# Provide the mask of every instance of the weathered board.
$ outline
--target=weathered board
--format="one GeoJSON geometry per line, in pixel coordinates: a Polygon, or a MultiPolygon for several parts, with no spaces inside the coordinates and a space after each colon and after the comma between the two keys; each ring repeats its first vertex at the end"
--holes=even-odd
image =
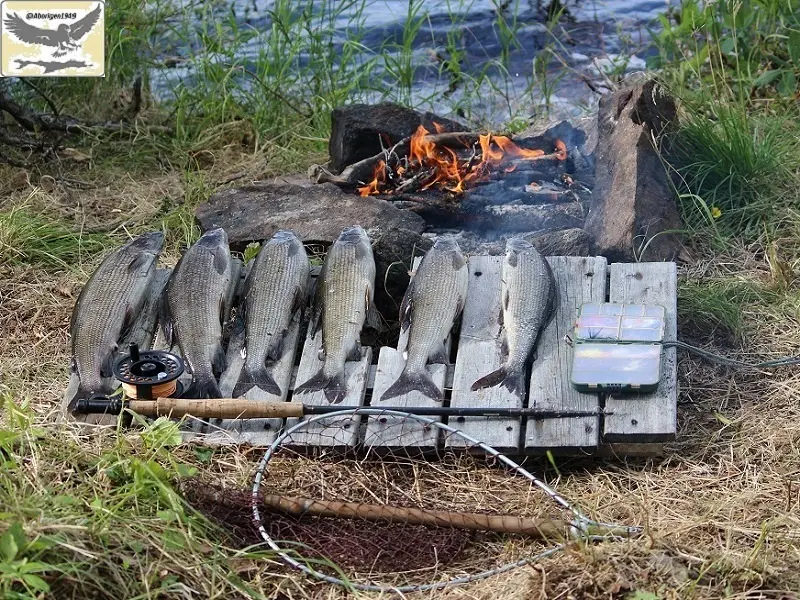
{"type": "MultiPolygon", "coordinates": [[[[438,430],[417,421],[386,415],[386,416],[369,416],[364,432],[363,442],[366,447],[373,450],[405,448],[412,451],[428,451],[438,446],[438,430]]],[[[397,349],[386,347],[381,348],[373,386],[370,406],[377,409],[382,406],[405,407],[411,413],[415,407],[434,407],[442,404],[415,390],[404,396],[382,401],[381,396],[399,377],[405,365],[404,353],[408,342],[408,329],[400,334],[397,349]]],[[[439,390],[444,393],[447,365],[442,364],[430,364],[426,369],[439,390]]],[[[417,269],[421,261],[421,257],[414,260],[413,271],[417,269]]],[[[451,337],[444,344],[448,353],[451,348],[451,337]]]]}
{"type": "MultiPolygon", "coordinates": [[[[676,340],[676,266],[672,263],[611,264],[601,257],[548,257],[558,287],[558,305],[553,319],[543,331],[534,354],[526,397],[518,398],[500,386],[474,392],[470,389],[475,380],[500,366],[502,325],[499,320],[502,256],[474,256],[469,258],[469,289],[460,326],[449,341],[457,347],[456,365],[427,365],[430,374],[452,407],[527,407],[542,410],[597,411],[604,407],[611,415],[540,420],[490,417],[448,418],[448,423],[473,437],[511,454],[540,454],[547,451],[605,456],[658,454],[676,432],[677,381],[675,348],[663,350],[661,380],[658,390],[651,394],[625,395],[582,394],[573,389],[569,380],[573,350],[564,338],[571,331],[580,305],[585,302],[657,303],[666,307],[666,340],[676,340]]],[[[404,448],[414,452],[447,446],[455,451],[464,444],[455,439],[442,439],[435,428],[426,428],[415,421],[389,417],[330,417],[292,435],[291,446],[326,450],[363,447],[372,450],[404,448]]],[[[374,365],[372,349],[364,346],[360,360],[346,363],[348,393],[341,406],[363,406],[368,393],[371,407],[392,406],[408,409],[440,404],[417,393],[385,401],[379,398],[402,372],[407,334],[402,334],[397,348],[382,347],[374,365]]],[[[318,358],[322,335],[309,336],[304,323],[295,322],[290,330],[286,355],[271,369],[283,393],[277,398],[253,388],[245,398],[329,405],[322,392],[293,394],[294,388],[311,378],[324,364],[318,358]]],[[[299,420],[227,420],[187,423],[183,438],[209,444],[247,443],[260,446],[271,444],[279,430],[295,425],[299,420]]],[[[130,335],[119,347],[135,341],[143,348],[165,348],[157,333],[158,302],[171,270],[159,269],[145,306],[130,335]]],[[[244,330],[235,324],[226,340],[228,367],[219,380],[223,395],[231,394],[243,366],[244,330]]],[[[234,260],[234,276],[226,304],[226,313],[241,296],[246,271],[234,260]]],[[[94,415],[81,419],[89,423],[114,424],[114,418],[94,415]]],[[[77,386],[77,377],[72,375],[65,402],[77,386]]],[[[188,386],[192,376],[185,374],[184,383],[188,386]]]]}
{"type": "MultiPolygon", "coordinates": [[[[469,259],[469,291],[463,314],[450,407],[522,408],[525,398],[516,395],[503,386],[496,386],[474,391],[470,388],[476,380],[500,367],[503,363],[500,341],[503,329],[500,323],[501,303],[501,284],[503,256],[474,256],[469,259]]],[[[448,424],[481,441],[501,451],[514,453],[518,450],[521,422],[518,418],[503,419],[495,417],[450,417],[448,424]]],[[[446,446],[462,447],[467,443],[461,437],[448,437],[446,446]]]]}
{"type": "MultiPolygon", "coordinates": [[[[537,356],[532,363],[528,407],[544,410],[577,411],[599,411],[599,395],[578,393],[570,384],[572,349],[565,341],[565,337],[571,330],[577,316],[577,310],[583,302],[605,302],[607,260],[602,257],[548,257],[548,261],[555,277],[558,297],[558,305],[552,320],[542,333],[536,352],[537,356]]],[[[563,449],[595,448],[599,439],[599,417],[575,417],[571,418],[542,420],[527,419],[524,446],[526,452],[556,448],[563,449]]]]}
{"type": "MultiPolygon", "coordinates": [[[[289,446],[314,446],[340,448],[354,446],[358,443],[360,416],[345,416],[326,418],[296,432],[286,441],[289,446]]],[[[371,347],[362,347],[361,361],[348,361],[345,365],[346,395],[341,404],[345,406],[359,406],[363,405],[372,353],[371,347]]],[[[319,352],[322,347],[322,330],[312,337],[309,329],[295,380],[295,387],[301,385],[313,377],[324,366],[324,361],[319,360],[319,352]]],[[[330,405],[323,391],[294,394],[291,402],[300,402],[307,405],[330,405]]],[[[293,427],[299,419],[287,419],[286,428],[293,427]]]]}
{"type": "MultiPolygon", "coordinates": [[[[171,272],[169,269],[157,269],[152,280],[145,302],[127,338],[120,341],[119,347],[121,352],[126,352],[130,343],[137,343],[140,349],[151,349],[156,334],[159,306],[162,293],[171,272]]],[[[87,424],[112,426],[117,424],[117,416],[92,414],[86,415],[73,415],[68,409],[68,404],[77,391],[80,383],[78,375],[74,373],[70,377],[69,383],[62,401],[62,411],[66,419],[79,421],[87,424]]],[[[119,381],[115,381],[115,386],[119,385],[119,381]]]]}
{"type": "MultiPolygon", "coordinates": [[[[648,394],[626,395],[610,394],[606,400],[606,410],[615,414],[605,417],[604,440],[610,442],[630,442],[657,443],[674,439],[676,432],[677,404],[676,347],[662,348],[660,383],[656,391],[648,394]]],[[[611,302],[637,304],[659,304],[665,307],[665,341],[675,341],[677,337],[677,271],[675,263],[664,263],[617,264],[610,265],[609,297],[611,302]]]]}

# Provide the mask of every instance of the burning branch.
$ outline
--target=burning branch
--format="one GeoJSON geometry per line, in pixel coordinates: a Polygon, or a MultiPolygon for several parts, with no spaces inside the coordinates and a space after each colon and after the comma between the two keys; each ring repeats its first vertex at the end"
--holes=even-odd
{"type": "Polygon", "coordinates": [[[513,171],[518,163],[542,160],[562,161],[566,159],[566,147],[560,140],[556,140],[554,151],[548,154],[538,149],[532,150],[519,147],[509,137],[469,132],[441,132],[433,134],[420,125],[414,135],[401,141],[391,148],[347,167],[340,175],[333,175],[321,166],[312,167],[308,176],[316,183],[330,182],[347,189],[357,189],[362,196],[377,194],[398,194],[426,190],[434,187],[456,193],[462,193],[467,185],[489,179],[495,170],[513,171]]]}

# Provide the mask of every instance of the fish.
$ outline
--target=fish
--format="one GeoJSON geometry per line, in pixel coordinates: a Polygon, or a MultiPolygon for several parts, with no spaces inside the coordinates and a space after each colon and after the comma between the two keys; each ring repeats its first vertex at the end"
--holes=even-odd
{"type": "Polygon", "coordinates": [[[261,249],[255,259],[245,285],[244,310],[245,336],[245,365],[232,394],[238,398],[255,386],[270,394],[281,396],[282,390],[269,372],[267,361],[279,361],[285,352],[284,342],[292,320],[301,318],[306,299],[310,275],[310,263],[302,242],[290,231],[278,231],[261,249]]]}
{"type": "Polygon", "coordinates": [[[360,334],[366,320],[372,327],[379,327],[380,319],[373,303],[376,268],[370,241],[362,226],[352,226],[344,229],[327,254],[318,280],[308,328],[312,337],[322,328],[322,347],[319,358],[324,361],[324,365],[315,375],[295,389],[295,393],[305,393],[322,390],[330,403],[340,403],[346,397],[345,362],[361,359],[360,334]]]}
{"type": "Polygon", "coordinates": [[[504,357],[504,363],[500,368],[475,381],[471,387],[473,391],[499,385],[522,397],[526,390],[525,379],[528,360],[541,332],[554,316],[558,297],[554,276],[548,263],[531,244],[522,238],[512,237],[506,242],[506,252],[502,268],[501,285],[501,321],[503,325],[501,352],[504,357]]]}
{"type": "Polygon", "coordinates": [[[162,302],[162,329],[165,340],[171,349],[177,343],[192,375],[192,384],[183,396],[189,398],[221,398],[217,377],[226,369],[226,359],[222,343],[222,332],[226,294],[231,281],[231,260],[227,234],[221,227],[208,231],[183,254],[168,280],[162,302]]]}
{"type": "Polygon", "coordinates": [[[82,289],[73,309],[70,326],[72,358],[72,372],[78,375],[80,386],[68,406],[72,407],[78,399],[86,399],[94,393],[108,395],[114,392],[113,366],[118,354],[118,343],[128,335],[145,300],[156,271],[156,264],[164,242],[163,232],[150,232],[133,239],[106,257],[82,289]]]}
{"type": "Polygon", "coordinates": [[[410,282],[400,307],[400,323],[403,331],[408,330],[408,342],[406,362],[401,375],[382,395],[381,400],[387,400],[415,390],[434,400],[441,401],[444,397],[426,371],[428,361],[448,364],[448,359],[444,344],[456,320],[463,310],[468,288],[468,270],[466,261],[457,243],[449,238],[439,238],[424,257],[410,282]]]}

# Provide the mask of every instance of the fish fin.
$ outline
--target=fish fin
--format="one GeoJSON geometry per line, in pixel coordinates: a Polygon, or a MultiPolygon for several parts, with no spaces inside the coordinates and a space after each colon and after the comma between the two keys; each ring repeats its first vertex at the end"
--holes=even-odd
{"type": "Polygon", "coordinates": [[[554,275],[550,266],[546,259],[543,259],[546,266],[546,270],[549,276],[551,283],[551,293],[548,299],[548,304],[546,308],[544,317],[540,328],[540,332],[548,326],[555,316],[560,300],[560,296],[554,275]]]}
{"type": "Polygon", "coordinates": [[[443,342],[433,349],[431,353],[429,354],[428,361],[433,364],[443,364],[447,365],[450,364],[449,358],[449,354],[447,351],[443,342]]]}
{"type": "Polygon", "coordinates": [[[288,328],[278,333],[274,338],[272,343],[268,349],[267,354],[267,359],[274,361],[278,361],[283,355],[285,350],[284,345],[286,337],[288,333],[288,328]]]}
{"type": "Polygon", "coordinates": [[[74,412],[78,401],[82,399],[87,399],[91,396],[93,392],[84,388],[81,384],[79,386],[75,393],[69,401],[67,407],[68,412],[74,412]]]}
{"type": "Polygon", "coordinates": [[[411,372],[404,370],[396,381],[385,391],[379,400],[383,401],[403,395],[415,390],[428,397],[439,402],[443,400],[443,395],[441,391],[430,378],[426,372],[411,372]]]}
{"type": "Polygon", "coordinates": [[[151,258],[147,253],[141,252],[136,254],[128,265],[127,269],[128,273],[133,273],[137,271],[145,265],[151,258]]]}
{"type": "Polygon", "coordinates": [[[221,275],[229,268],[230,262],[230,255],[226,248],[217,247],[212,250],[213,256],[213,265],[216,272],[221,275]]]}
{"type": "Polygon", "coordinates": [[[471,391],[477,391],[484,388],[502,385],[515,395],[523,398],[525,391],[524,370],[520,370],[510,369],[504,365],[498,369],[475,381],[471,387],[471,391]]]}
{"type": "Polygon", "coordinates": [[[113,377],[113,366],[115,362],[117,355],[117,350],[116,346],[104,359],[101,366],[100,372],[101,376],[105,378],[109,378],[113,377]]]}
{"type": "Polygon", "coordinates": [[[118,338],[119,341],[125,340],[130,334],[133,328],[133,326],[136,320],[136,316],[131,305],[127,305],[126,307],[121,329],[118,338]]]}
{"type": "Polygon", "coordinates": [[[379,331],[383,328],[383,324],[380,312],[377,309],[373,303],[368,308],[366,318],[368,326],[374,329],[379,331]]]}
{"type": "Polygon", "coordinates": [[[353,346],[348,352],[346,359],[348,361],[360,361],[362,357],[362,352],[361,347],[360,340],[356,340],[353,346]]]}
{"type": "Polygon", "coordinates": [[[227,366],[227,362],[225,353],[223,350],[221,343],[217,343],[214,351],[214,355],[212,359],[212,368],[216,376],[218,376],[223,372],[224,372],[227,366]]]}
{"type": "Polygon", "coordinates": [[[283,393],[265,366],[260,366],[256,371],[252,372],[245,366],[233,391],[233,397],[241,397],[254,387],[258,387],[265,392],[280,397],[283,393]]]}
{"type": "Polygon", "coordinates": [[[337,404],[342,402],[347,394],[346,383],[343,372],[337,373],[336,375],[329,377],[324,374],[324,370],[320,369],[313,377],[301,385],[295,388],[294,392],[300,394],[309,392],[320,391],[324,391],[325,397],[330,403],[337,404]]]}
{"type": "Polygon", "coordinates": [[[325,301],[324,297],[325,281],[328,263],[327,257],[318,276],[311,307],[309,325],[309,329],[312,339],[318,332],[322,325],[322,319],[324,312],[325,301]]]}
{"type": "Polygon", "coordinates": [[[166,292],[162,296],[160,304],[159,319],[165,343],[170,350],[174,347],[174,329],[166,292]]]}
{"type": "Polygon", "coordinates": [[[301,320],[305,302],[304,288],[301,286],[297,286],[294,293],[291,310],[291,314],[293,319],[301,320]]]}
{"type": "Polygon", "coordinates": [[[414,280],[412,279],[408,286],[403,298],[400,308],[399,319],[402,331],[406,331],[409,327],[411,323],[411,318],[413,306],[414,280]]]}
{"type": "Polygon", "coordinates": [[[209,378],[206,378],[194,380],[187,390],[182,396],[184,398],[206,399],[215,398],[221,398],[222,395],[217,382],[213,377],[209,378]]]}
{"type": "Polygon", "coordinates": [[[462,312],[465,304],[465,301],[463,297],[460,297],[457,299],[456,310],[454,314],[454,320],[457,319],[462,312]]]}
{"type": "Polygon", "coordinates": [[[500,351],[502,359],[504,360],[508,357],[509,353],[509,349],[508,338],[504,331],[501,336],[501,340],[500,351]]]}

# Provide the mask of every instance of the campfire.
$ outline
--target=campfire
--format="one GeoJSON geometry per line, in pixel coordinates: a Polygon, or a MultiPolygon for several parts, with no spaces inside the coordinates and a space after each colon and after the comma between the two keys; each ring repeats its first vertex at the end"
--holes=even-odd
{"type": "Polygon", "coordinates": [[[434,135],[421,124],[409,140],[404,140],[383,152],[375,167],[372,180],[367,184],[356,188],[361,196],[415,192],[431,189],[441,189],[457,194],[463,193],[470,184],[488,181],[497,173],[509,173],[517,168],[519,161],[553,160],[564,161],[567,155],[565,143],[555,140],[555,149],[549,155],[540,149],[529,149],[520,147],[509,138],[501,135],[445,132],[442,126],[434,122],[437,131],[434,135]]]}

